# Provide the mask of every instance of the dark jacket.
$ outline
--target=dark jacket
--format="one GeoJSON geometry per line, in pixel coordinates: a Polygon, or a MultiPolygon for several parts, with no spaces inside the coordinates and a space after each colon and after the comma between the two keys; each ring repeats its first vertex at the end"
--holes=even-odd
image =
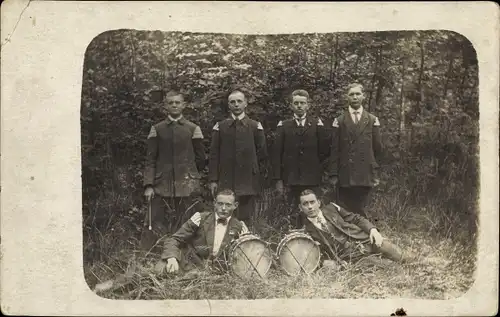
{"type": "MultiPolygon", "coordinates": [[[[199,226],[190,219],[182,225],[180,229],[171,237],[165,240],[164,246],[164,250],[161,257],[162,259],[175,258],[179,261],[183,261],[181,254],[181,248],[191,247],[200,259],[207,259],[211,257],[214,244],[215,212],[203,212],[199,214],[200,218],[199,226]]],[[[228,227],[217,254],[214,257],[216,258],[223,254],[228,245],[234,240],[237,239],[242,232],[243,226],[242,222],[232,216],[228,223],[228,227]]],[[[197,216],[195,214],[192,219],[197,216]]]]}
{"type": "Polygon", "coordinates": [[[348,110],[334,120],[333,124],[331,154],[328,171],[329,176],[338,176],[340,187],[359,186],[365,186],[372,187],[374,183],[379,166],[377,162],[382,154],[382,146],[379,123],[377,117],[364,110],[357,125],[354,123],[348,110]]]}
{"type": "Polygon", "coordinates": [[[330,203],[321,208],[323,215],[330,227],[332,231],[330,234],[319,230],[307,217],[305,223],[305,232],[309,234],[313,239],[319,242],[323,253],[335,260],[335,256],[332,254],[332,250],[338,250],[339,246],[341,248],[349,247],[359,242],[364,242],[369,241],[369,233],[372,228],[377,228],[369,220],[357,214],[352,213],[337,205],[330,203]]]}
{"type": "Polygon", "coordinates": [[[245,115],[241,121],[229,118],[219,122],[214,126],[213,130],[209,161],[209,181],[218,183],[219,188],[223,188],[232,189],[238,195],[255,195],[260,192],[260,166],[262,166],[267,158],[267,152],[265,136],[261,124],[245,115]]]}
{"type": "Polygon", "coordinates": [[[147,140],[148,152],[147,152],[144,175],[144,186],[152,186],[158,195],[166,197],[185,197],[190,195],[194,191],[199,190],[200,172],[204,167],[205,163],[205,154],[204,147],[202,142],[203,138],[200,128],[195,124],[183,118],[175,122],[167,119],[153,126],[147,140]]]}
{"type": "Polygon", "coordinates": [[[322,121],[318,118],[307,116],[303,127],[298,126],[295,119],[284,120],[278,124],[276,137],[273,145],[272,160],[272,171],[274,180],[283,180],[285,185],[304,185],[317,186],[321,184],[322,177],[325,160],[328,158],[330,143],[327,132],[322,121]]]}

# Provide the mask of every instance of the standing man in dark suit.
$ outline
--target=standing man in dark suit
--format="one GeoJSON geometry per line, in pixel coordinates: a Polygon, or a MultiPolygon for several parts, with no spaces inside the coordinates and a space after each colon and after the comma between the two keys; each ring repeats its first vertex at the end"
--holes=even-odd
{"type": "Polygon", "coordinates": [[[416,259],[415,255],[410,252],[404,253],[394,244],[384,238],[373,224],[365,218],[357,214],[352,213],[333,203],[323,206],[311,190],[305,190],[300,195],[300,202],[299,207],[306,217],[305,232],[309,234],[315,241],[319,242],[322,253],[327,258],[337,261],[356,262],[366,256],[373,254],[380,254],[384,257],[393,261],[402,263],[411,262],[416,259]]]}
{"type": "MultiPolygon", "coordinates": [[[[166,95],[164,108],[168,114],[166,119],[152,126],[147,139],[147,152],[144,175],[145,196],[150,203],[151,219],[148,212],[146,225],[152,225],[154,239],[176,230],[182,222],[185,216],[189,217],[194,212],[193,208],[200,190],[200,172],[205,168],[205,150],[203,144],[203,135],[199,126],[183,118],[182,112],[185,107],[184,96],[176,91],[170,91],[166,95]]],[[[147,247],[153,241],[143,241],[147,247]]],[[[144,240],[151,240],[150,236],[144,240]]]]}
{"type": "Polygon", "coordinates": [[[365,207],[371,188],[378,185],[379,181],[377,177],[379,159],[382,153],[382,145],[380,133],[380,123],[377,117],[363,109],[362,105],[365,98],[362,85],[356,83],[348,86],[347,91],[347,99],[349,106],[347,110],[333,121],[331,154],[328,174],[331,180],[332,185],[338,186],[339,202],[351,211],[366,217],[365,207]]]}
{"type": "Polygon", "coordinates": [[[260,170],[267,158],[266,142],[263,128],[260,122],[251,119],[244,113],[248,103],[245,94],[240,90],[235,90],[230,93],[228,100],[231,117],[216,123],[213,128],[209,161],[209,179],[211,192],[213,196],[218,188],[228,188],[233,190],[238,198],[239,204],[236,214],[239,219],[251,225],[251,217],[255,210],[255,197],[260,191],[260,170]]]}
{"type": "Polygon", "coordinates": [[[245,223],[237,219],[233,216],[233,212],[238,206],[234,192],[230,190],[223,190],[215,195],[214,204],[214,211],[197,212],[187,221],[183,225],[173,236],[165,240],[163,253],[160,260],[155,267],[157,273],[161,273],[165,270],[170,273],[175,273],[180,269],[183,271],[190,271],[191,269],[202,268],[211,261],[217,263],[227,246],[241,235],[248,232],[245,223]]]}
{"type": "Polygon", "coordinates": [[[291,95],[291,102],[290,107],[293,112],[293,118],[278,122],[277,133],[273,147],[272,158],[272,172],[273,178],[276,182],[276,189],[282,195],[286,192],[286,200],[293,226],[302,227],[302,215],[297,208],[300,193],[305,189],[308,188],[319,194],[324,169],[324,165],[329,153],[329,138],[321,118],[306,115],[310,107],[308,91],[303,90],[294,90],[291,95]]]}

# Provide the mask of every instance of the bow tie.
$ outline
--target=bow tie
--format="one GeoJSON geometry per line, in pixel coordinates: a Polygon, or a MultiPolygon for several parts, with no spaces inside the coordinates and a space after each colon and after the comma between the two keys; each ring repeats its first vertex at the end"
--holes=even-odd
{"type": "Polygon", "coordinates": [[[223,218],[218,218],[217,220],[217,224],[221,224],[225,226],[226,224],[227,226],[227,221],[228,223],[227,219],[223,218]]]}

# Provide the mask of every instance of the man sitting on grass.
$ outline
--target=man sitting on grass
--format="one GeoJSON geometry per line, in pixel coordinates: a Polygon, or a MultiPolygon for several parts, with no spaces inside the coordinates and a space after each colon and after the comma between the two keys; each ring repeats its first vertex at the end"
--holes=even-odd
{"type": "Polygon", "coordinates": [[[396,262],[405,263],[414,261],[414,255],[404,255],[397,246],[383,238],[375,226],[368,220],[360,215],[352,213],[333,203],[323,206],[322,207],[314,192],[310,190],[304,190],[300,195],[300,200],[299,207],[306,217],[305,226],[305,232],[309,234],[313,239],[320,243],[322,254],[329,258],[338,262],[355,262],[366,256],[373,254],[380,254],[384,257],[396,262]]]}
{"type": "Polygon", "coordinates": [[[225,189],[218,192],[214,202],[214,212],[209,212],[195,213],[179,230],[164,242],[164,250],[160,260],[156,266],[156,271],[160,274],[165,271],[169,273],[174,273],[180,270],[185,271],[189,271],[193,269],[205,267],[208,262],[217,263],[221,257],[225,248],[240,235],[249,232],[245,224],[232,216],[234,211],[238,206],[235,194],[232,190],[225,189]]]}

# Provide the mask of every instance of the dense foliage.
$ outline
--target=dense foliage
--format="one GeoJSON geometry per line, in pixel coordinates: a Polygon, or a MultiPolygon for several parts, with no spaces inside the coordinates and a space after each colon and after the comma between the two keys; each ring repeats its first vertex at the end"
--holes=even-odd
{"type": "MultiPolygon", "coordinates": [[[[208,150],[213,123],[227,116],[227,94],[233,85],[243,85],[250,92],[248,114],[263,123],[270,147],[277,122],[290,114],[286,98],[293,89],[300,88],[308,90],[312,98],[314,110],[329,125],[345,106],[343,97],[344,87],[354,81],[364,84],[366,91],[366,108],[380,118],[386,154],[382,164],[382,182],[374,205],[381,218],[393,223],[405,219],[400,213],[404,206],[437,207],[430,229],[463,231],[470,238],[476,230],[476,197],[478,190],[478,68],[475,50],[467,39],[457,33],[441,31],[264,35],[237,35],[125,30],[106,32],[96,37],[88,46],[84,62],[81,112],[82,144],[82,173],[86,250],[107,252],[96,244],[96,235],[111,231],[113,221],[125,218],[132,228],[139,230],[143,216],[142,177],[146,148],[145,140],[151,125],[163,119],[165,115],[161,109],[163,93],[170,88],[180,89],[187,94],[189,104],[184,115],[201,126],[208,150]]],[[[279,213],[263,211],[269,221],[279,217],[279,213]]],[[[265,181],[264,192],[271,184],[265,181]]],[[[115,231],[115,239],[121,234],[115,231]]]]}

